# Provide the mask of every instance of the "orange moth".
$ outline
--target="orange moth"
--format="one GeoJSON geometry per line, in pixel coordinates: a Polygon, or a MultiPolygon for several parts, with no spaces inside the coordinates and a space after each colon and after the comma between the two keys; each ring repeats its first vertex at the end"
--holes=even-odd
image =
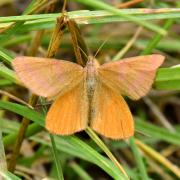
{"type": "Polygon", "coordinates": [[[127,96],[132,99],[136,100],[147,94],[151,87],[155,77],[158,68],[163,62],[165,58],[161,55],[154,54],[152,55],[132,57],[119,61],[106,63],[100,66],[94,58],[90,57],[85,67],[79,65],[68,61],[34,57],[18,57],[14,59],[12,64],[17,75],[24,85],[37,95],[49,98],[53,98],[56,97],[55,101],[51,106],[46,117],[46,128],[52,133],[60,135],[70,135],[74,133],[85,129],[88,125],[100,134],[106,137],[114,139],[126,139],[134,134],[134,127],[133,118],[128,106],[122,96],[123,95],[127,96]]]}

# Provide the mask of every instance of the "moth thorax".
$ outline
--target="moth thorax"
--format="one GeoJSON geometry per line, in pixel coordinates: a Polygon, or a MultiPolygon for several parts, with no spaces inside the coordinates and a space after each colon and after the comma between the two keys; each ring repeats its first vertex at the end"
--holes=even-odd
{"type": "Polygon", "coordinates": [[[96,74],[91,74],[87,75],[87,88],[88,94],[89,96],[93,96],[96,84],[96,74]]]}
{"type": "Polygon", "coordinates": [[[95,63],[93,59],[90,59],[87,63],[86,67],[87,73],[87,87],[88,95],[91,96],[93,95],[95,88],[96,84],[97,70],[95,63]]]}

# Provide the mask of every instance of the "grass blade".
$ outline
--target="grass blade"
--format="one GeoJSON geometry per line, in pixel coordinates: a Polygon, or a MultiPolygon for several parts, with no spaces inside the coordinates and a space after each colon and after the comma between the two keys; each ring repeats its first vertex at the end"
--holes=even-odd
{"type": "Polygon", "coordinates": [[[55,163],[56,168],[58,177],[58,180],[64,180],[63,173],[60,163],[58,156],[58,152],[56,146],[53,135],[51,133],[50,136],[52,146],[53,156],[55,163]]]}
{"type": "Polygon", "coordinates": [[[177,145],[179,146],[180,144],[180,140],[179,142],[180,137],[180,133],[178,131],[176,132],[170,132],[166,129],[161,127],[159,127],[150,123],[143,121],[138,118],[136,118],[136,130],[142,132],[143,134],[147,134],[147,135],[152,137],[156,139],[156,138],[160,140],[162,140],[166,142],[172,144],[177,145]]]}
{"type": "Polygon", "coordinates": [[[129,14],[124,14],[118,9],[114,8],[114,7],[107,4],[101,1],[93,0],[85,0],[87,1],[81,0],[76,0],[76,1],[86,5],[93,6],[91,7],[103,9],[111,12],[121,17],[123,17],[128,20],[133,22],[146,28],[153,31],[157,32],[162,35],[166,35],[166,31],[163,29],[151,23],[139,20],[139,19],[134,16],[128,15],[129,14]]]}
{"type": "Polygon", "coordinates": [[[70,166],[81,178],[81,179],[86,180],[93,180],[93,178],[91,178],[89,174],[82,168],[81,169],[81,165],[80,167],[77,163],[73,162],[72,162],[71,161],[70,166]]]}
{"type": "Polygon", "coordinates": [[[178,65],[177,67],[165,68],[161,68],[158,70],[154,85],[156,89],[167,90],[180,90],[180,68],[178,65]]]}
{"type": "Polygon", "coordinates": [[[134,141],[134,137],[132,137],[131,139],[130,137],[129,143],[130,141],[130,146],[132,150],[134,157],[136,161],[136,163],[138,167],[139,173],[140,171],[140,176],[142,180],[149,180],[146,170],[146,168],[141,155],[139,151],[137,146],[136,145],[134,141]]]}

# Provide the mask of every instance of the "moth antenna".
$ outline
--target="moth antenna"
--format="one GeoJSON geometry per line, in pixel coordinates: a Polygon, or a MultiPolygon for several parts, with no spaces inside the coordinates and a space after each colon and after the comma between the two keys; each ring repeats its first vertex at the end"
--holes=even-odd
{"type": "Polygon", "coordinates": [[[88,56],[80,46],[78,46],[78,47],[82,53],[86,56],[87,59],[89,59],[88,56]]]}
{"type": "Polygon", "coordinates": [[[96,52],[94,56],[94,58],[95,58],[105,44],[108,40],[109,40],[110,36],[106,38],[100,46],[96,52]]]}
{"type": "MultiPolygon", "coordinates": [[[[113,34],[110,35],[105,39],[96,52],[94,56],[94,59],[96,57],[99,52],[102,48],[112,35],[113,34]]],[[[86,57],[88,60],[88,58],[87,54],[82,50],[84,49],[80,49],[82,48],[78,46],[78,47],[81,51],[86,57]]]]}

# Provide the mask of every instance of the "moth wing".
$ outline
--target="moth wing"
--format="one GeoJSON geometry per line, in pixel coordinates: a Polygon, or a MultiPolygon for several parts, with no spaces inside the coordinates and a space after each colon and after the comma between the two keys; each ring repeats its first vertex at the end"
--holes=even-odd
{"type": "Polygon", "coordinates": [[[92,104],[93,110],[92,108],[90,126],[96,131],[100,134],[108,138],[115,139],[125,139],[133,135],[134,133],[134,129],[133,118],[130,111],[128,106],[122,96],[117,94],[111,89],[104,84],[100,82],[98,82],[93,99],[92,104]]]}
{"type": "Polygon", "coordinates": [[[83,72],[83,68],[77,64],[66,61],[53,59],[34,57],[27,57],[23,56],[25,57],[18,57],[13,60],[12,64],[15,71],[18,77],[23,84],[34,93],[41,96],[48,97],[52,97],[56,95],[61,91],[66,90],[72,87],[78,83],[82,78],[81,79],[83,72]]]}
{"type": "Polygon", "coordinates": [[[47,114],[46,119],[46,128],[51,132],[60,135],[69,135],[82,130],[86,128],[87,124],[88,116],[88,104],[87,93],[85,83],[85,81],[82,81],[72,89],[64,94],[59,96],[51,106],[47,114]]]}
{"type": "Polygon", "coordinates": [[[156,73],[158,67],[163,63],[164,59],[163,55],[159,55],[153,54],[155,55],[140,56],[124,59],[120,61],[107,63],[99,67],[98,70],[99,78],[110,87],[117,91],[123,95],[129,96],[132,99],[136,100],[145,95],[150,89],[154,80],[156,73]]]}

